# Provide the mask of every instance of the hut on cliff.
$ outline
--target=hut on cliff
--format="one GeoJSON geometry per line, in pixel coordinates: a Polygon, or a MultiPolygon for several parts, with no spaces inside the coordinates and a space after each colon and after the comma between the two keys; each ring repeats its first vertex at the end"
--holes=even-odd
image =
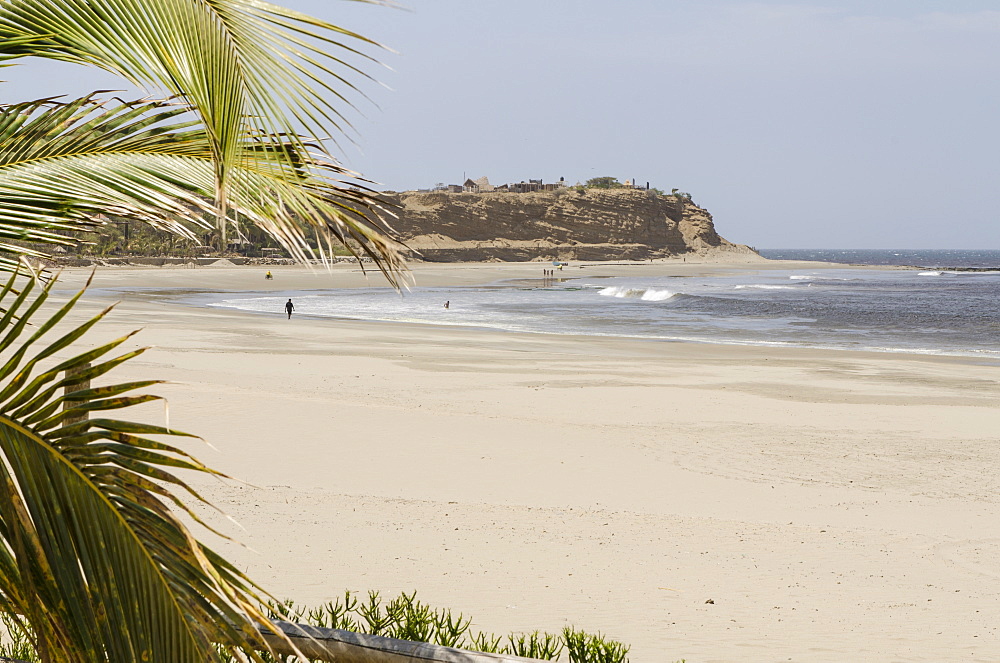
{"type": "Polygon", "coordinates": [[[494,191],[495,187],[490,184],[487,176],[484,176],[477,179],[467,179],[464,184],[464,191],[475,193],[486,193],[494,191]]]}

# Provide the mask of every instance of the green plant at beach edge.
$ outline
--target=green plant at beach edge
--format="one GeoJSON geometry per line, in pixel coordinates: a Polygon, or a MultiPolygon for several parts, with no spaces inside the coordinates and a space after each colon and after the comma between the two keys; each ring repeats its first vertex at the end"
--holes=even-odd
{"type": "MultiPolygon", "coordinates": [[[[364,599],[347,590],[343,597],[312,608],[300,606],[291,601],[269,605],[269,617],[273,619],[419,642],[424,642],[467,650],[512,655],[541,660],[567,660],[571,663],[627,663],[629,647],[617,641],[568,627],[557,634],[536,631],[529,633],[512,633],[505,636],[473,630],[471,618],[459,613],[456,617],[450,609],[439,609],[417,600],[415,591],[409,594],[405,592],[388,601],[383,600],[378,592],[370,591],[364,599]]],[[[291,663],[305,659],[287,657],[280,659],[283,663],[291,663]]]]}
{"type": "MultiPolygon", "coordinates": [[[[536,631],[529,633],[512,633],[505,636],[472,630],[472,619],[460,614],[456,617],[450,609],[436,609],[415,599],[417,592],[404,593],[385,603],[376,592],[370,592],[364,602],[348,590],[343,597],[314,608],[306,608],[291,601],[269,604],[267,611],[272,620],[289,621],[321,628],[338,629],[457,648],[470,651],[511,655],[541,660],[567,660],[571,663],[627,663],[629,647],[598,634],[594,635],[567,626],[558,634],[536,631]]],[[[7,618],[0,617],[8,635],[0,644],[0,656],[30,663],[40,661],[32,648],[30,639],[7,618]]],[[[268,663],[293,663],[309,660],[291,656],[276,658],[265,653],[263,660],[268,663]]],[[[227,657],[228,663],[237,663],[238,657],[227,657]]]]}
{"type": "MultiPolygon", "coordinates": [[[[506,654],[542,660],[560,660],[560,653],[566,652],[571,663],[627,663],[626,655],[629,648],[616,641],[567,627],[559,635],[535,631],[531,633],[511,633],[504,637],[485,632],[473,632],[470,619],[460,614],[455,618],[448,609],[434,609],[416,600],[416,593],[405,593],[383,605],[377,592],[370,592],[367,601],[359,606],[358,597],[347,591],[343,600],[335,600],[316,608],[304,608],[289,600],[281,604],[271,603],[268,611],[271,619],[292,621],[317,627],[339,629],[489,653],[506,654]]],[[[6,615],[0,615],[0,621],[5,637],[0,638],[0,657],[31,663],[41,661],[33,647],[31,633],[6,615]]],[[[274,657],[264,653],[262,660],[269,663],[279,660],[283,663],[305,660],[294,657],[274,657]]],[[[228,661],[235,663],[239,658],[227,657],[228,661]]]]}

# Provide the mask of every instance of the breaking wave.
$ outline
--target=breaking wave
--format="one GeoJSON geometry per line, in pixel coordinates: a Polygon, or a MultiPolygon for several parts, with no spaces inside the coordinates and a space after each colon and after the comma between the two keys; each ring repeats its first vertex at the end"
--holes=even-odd
{"type": "Polygon", "coordinates": [[[620,298],[633,298],[645,301],[664,301],[673,298],[677,293],[664,289],[642,288],[610,287],[605,287],[600,290],[598,294],[604,296],[620,298]]]}

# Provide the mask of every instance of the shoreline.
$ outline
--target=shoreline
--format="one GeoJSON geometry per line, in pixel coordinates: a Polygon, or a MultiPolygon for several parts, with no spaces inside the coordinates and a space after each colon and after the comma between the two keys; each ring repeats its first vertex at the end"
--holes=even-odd
{"type": "MultiPolygon", "coordinates": [[[[132,344],[156,347],[118,372],[116,380],[166,378],[172,427],[202,435],[213,447],[193,442],[186,449],[238,482],[185,478],[246,528],[242,531],[204,510],[211,522],[250,548],[220,542],[216,547],[277,597],[313,606],[350,590],[417,591],[420,600],[472,616],[482,631],[557,630],[567,623],[632,644],[631,661],[742,661],[947,660],[991,661],[1000,658],[1000,557],[996,553],[1000,532],[1000,451],[994,441],[1000,422],[1000,375],[995,367],[951,357],[640,341],[607,337],[553,336],[398,323],[270,318],[214,309],[167,306],[150,296],[127,294],[115,312],[87,336],[96,344],[145,326],[132,344]]],[[[283,289],[289,284],[372,285],[356,272],[275,271],[276,282],[264,282],[262,269],[97,270],[94,287],[224,288],[283,289]]],[[[418,284],[464,285],[543,269],[535,264],[421,267],[418,284]]],[[[680,271],[762,269],[755,264],[654,265],[680,271]]],[[[78,317],[103,308],[107,299],[85,296],[78,317]]],[[[60,291],[83,282],[89,269],[64,277],[60,291]]],[[[150,422],[164,421],[162,405],[143,406],[150,422]]]]}
{"type": "MultiPolygon", "coordinates": [[[[128,287],[106,288],[96,285],[91,287],[91,296],[161,298],[167,290],[169,305],[200,308],[266,318],[285,314],[219,306],[196,300],[213,296],[217,299],[243,292],[297,296],[317,294],[330,290],[332,278],[337,289],[392,287],[384,283],[380,273],[362,270],[356,266],[342,264],[328,272],[300,266],[288,266],[280,271],[270,268],[283,278],[258,283],[246,277],[268,269],[257,266],[202,267],[200,272],[211,276],[217,286],[180,290],[165,285],[162,271],[188,270],[174,266],[101,269],[114,280],[126,279],[137,284],[128,287]]],[[[628,339],[637,341],[756,348],[791,349],[951,358],[986,365],[1000,365],[1000,357],[959,350],[895,347],[859,347],[728,338],[661,336],[548,331],[462,323],[370,319],[297,312],[295,317],[315,321],[351,322],[385,325],[411,325],[518,334],[537,334],[561,337],[576,336],[595,339],[628,339]]],[[[757,261],[732,263],[712,261],[686,264],[671,260],[652,262],[593,262],[576,265],[552,278],[562,281],[588,277],[633,276],[639,271],[655,276],[726,276],[745,271],[760,271],[806,269],[820,270],[865,269],[877,271],[913,270],[918,268],[890,265],[868,265],[763,259],[763,264],[757,261]]],[[[424,263],[411,274],[424,282],[409,284],[418,287],[475,287],[514,281],[534,282],[544,280],[535,273],[543,263],[424,263]],[[462,274],[458,280],[452,272],[462,274]]]]}

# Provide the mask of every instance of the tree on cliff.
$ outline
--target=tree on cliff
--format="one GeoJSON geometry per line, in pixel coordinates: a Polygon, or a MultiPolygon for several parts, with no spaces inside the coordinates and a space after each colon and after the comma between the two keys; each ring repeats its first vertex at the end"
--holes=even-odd
{"type": "MultiPolygon", "coordinates": [[[[40,57],[99,67],[170,98],[127,102],[90,95],[73,101],[35,100],[0,107],[0,270],[19,270],[21,255],[36,253],[21,243],[71,243],[65,233],[99,227],[99,212],[139,220],[184,235],[206,210],[214,213],[221,242],[235,227],[233,212],[261,226],[300,259],[312,255],[306,236],[315,235],[322,252],[336,242],[350,242],[373,257],[392,278],[401,265],[377,215],[379,201],[319,144],[297,133],[298,126],[318,136],[346,127],[343,111],[352,88],[344,75],[363,73],[341,57],[356,57],[369,40],[331,24],[260,0],[0,0],[0,60],[40,57]]],[[[189,490],[172,472],[175,468],[212,472],[164,440],[178,432],[108,416],[87,420],[88,413],[118,410],[156,398],[135,392],[156,383],[148,380],[93,388],[81,386],[141,352],[110,355],[125,338],[58,360],[104,313],[74,329],[55,331],[79,296],[46,317],[42,312],[52,284],[22,273],[0,286],[0,585],[0,610],[31,638],[34,651],[45,662],[148,661],[220,661],[216,647],[251,649],[256,624],[266,624],[255,584],[195,538],[174,512],[180,510],[197,520],[175,493],[189,490]]]]}
{"type": "Polygon", "coordinates": [[[617,188],[622,188],[624,185],[618,181],[617,177],[605,176],[603,177],[597,177],[589,179],[585,184],[586,187],[591,188],[600,188],[604,189],[617,188]]]}

